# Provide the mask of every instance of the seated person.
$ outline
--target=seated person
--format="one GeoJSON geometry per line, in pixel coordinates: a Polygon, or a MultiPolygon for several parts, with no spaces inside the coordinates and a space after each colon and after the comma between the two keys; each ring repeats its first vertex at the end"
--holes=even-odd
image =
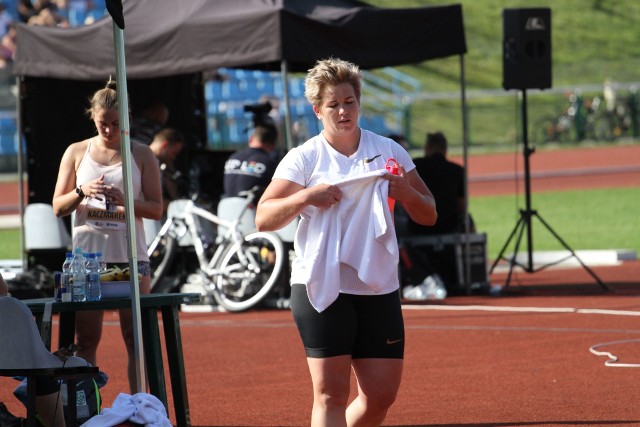
{"type": "MultiPolygon", "coordinates": [[[[41,420],[45,427],[64,427],[65,423],[61,395],[59,392],[59,386],[58,381],[42,377],[38,380],[36,386],[36,410],[41,420]]],[[[8,286],[0,273],[0,298],[8,298],[8,286]]],[[[18,417],[14,417],[8,411],[4,405],[0,403],[0,416],[3,421],[12,418],[20,420],[18,417]]]]}
{"type": "MultiPolygon", "coordinates": [[[[438,214],[438,218],[435,224],[429,227],[418,224],[408,219],[407,224],[408,235],[436,235],[465,232],[464,214],[465,210],[465,172],[463,167],[447,159],[447,140],[442,132],[427,133],[425,148],[425,157],[415,159],[416,170],[434,195],[438,214]]],[[[408,286],[403,289],[403,295],[410,299],[442,299],[447,294],[443,290],[446,286],[429,261],[426,256],[405,241],[400,247],[402,264],[403,269],[413,283],[421,283],[417,286],[408,286]]],[[[470,217],[470,231],[475,231],[470,217]]]]}
{"type": "Polygon", "coordinates": [[[434,226],[428,227],[410,221],[408,227],[410,234],[434,235],[464,232],[465,192],[465,172],[462,166],[447,159],[448,144],[443,132],[427,133],[424,157],[415,159],[416,170],[433,193],[438,211],[438,218],[434,226]]]}

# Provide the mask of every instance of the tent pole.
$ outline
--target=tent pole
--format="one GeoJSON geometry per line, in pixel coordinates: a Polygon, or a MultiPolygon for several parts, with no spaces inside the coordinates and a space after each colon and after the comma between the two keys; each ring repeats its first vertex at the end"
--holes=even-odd
{"type": "Polygon", "coordinates": [[[140,293],[138,277],[137,252],[135,221],[131,173],[131,163],[132,159],[129,129],[129,116],[127,86],[124,45],[124,33],[114,20],[113,25],[114,44],[116,56],[116,71],[117,93],[121,139],[120,144],[124,183],[125,206],[127,231],[131,294],[134,340],[137,392],[143,393],[147,391],[146,371],[144,367],[144,350],[142,345],[142,336],[140,304],[140,293]]]}
{"type": "Polygon", "coordinates": [[[283,88],[284,105],[285,131],[286,139],[287,151],[293,149],[292,124],[291,115],[289,90],[288,81],[288,64],[286,60],[281,60],[281,76],[283,88]]]}
{"type": "Polygon", "coordinates": [[[464,251],[464,285],[468,292],[470,291],[471,279],[470,221],[468,213],[468,197],[469,193],[468,186],[468,153],[469,137],[468,114],[466,96],[465,71],[464,54],[459,54],[460,72],[461,103],[462,113],[462,124],[463,146],[464,182],[464,232],[465,236],[464,251]]]}
{"type": "Polygon", "coordinates": [[[24,217],[25,206],[24,205],[24,177],[23,162],[24,156],[22,142],[23,138],[22,125],[22,118],[21,114],[22,106],[22,93],[23,89],[21,76],[16,76],[16,85],[18,92],[16,104],[17,133],[18,141],[17,154],[18,152],[17,161],[18,184],[20,227],[20,251],[22,260],[22,267],[23,271],[27,271],[28,265],[26,250],[25,236],[24,217]]]}

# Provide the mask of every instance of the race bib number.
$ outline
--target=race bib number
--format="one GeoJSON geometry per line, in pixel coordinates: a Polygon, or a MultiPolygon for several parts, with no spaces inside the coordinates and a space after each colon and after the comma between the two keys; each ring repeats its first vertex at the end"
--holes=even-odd
{"type": "Polygon", "coordinates": [[[98,229],[117,231],[126,231],[126,216],[124,208],[113,205],[109,205],[103,200],[92,198],[87,200],[87,209],[86,224],[98,229]]]}

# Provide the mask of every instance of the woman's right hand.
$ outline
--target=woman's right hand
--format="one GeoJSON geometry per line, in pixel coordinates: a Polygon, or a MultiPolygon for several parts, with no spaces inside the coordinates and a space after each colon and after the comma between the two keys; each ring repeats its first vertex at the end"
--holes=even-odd
{"type": "Polygon", "coordinates": [[[308,196],[307,200],[308,204],[320,208],[328,208],[339,202],[342,198],[342,192],[337,186],[329,184],[318,184],[318,185],[308,188],[308,196]]]}
{"type": "Polygon", "coordinates": [[[85,195],[85,197],[101,199],[104,194],[105,185],[104,176],[105,175],[101,175],[101,176],[95,179],[81,184],[82,191],[85,195]]]}
{"type": "Polygon", "coordinates": [[[326,184],[321,184],[308,188],[296,183],[283,179],[273,179],[266,189],[257,205],[256,214],[256,226],[259,231],[271,231],[281,229],[287,225],[307,206],[314,206],[318,208],[329,208],[342,199],[342,193],[337,186],[326,184]]]}

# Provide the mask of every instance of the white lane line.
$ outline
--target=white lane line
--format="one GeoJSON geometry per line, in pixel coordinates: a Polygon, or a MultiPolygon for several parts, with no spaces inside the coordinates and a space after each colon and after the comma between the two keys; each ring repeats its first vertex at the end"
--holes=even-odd
{"type": "Polygon", "coordinates": [[[631,316],[640,316],[640,311],[619,310],[601,309],[578,309],[576,312],[586,314],[603,314],[610,315],[631,316]]]}
{"type": "Polygon", "coordinates": [[[547,313],[568,313],[591,314],[615,315],[624,316],[640,316],[640,311],[600,309],[586,309],[567,307],[524,307],[502,306],[487,306],[471,305],[457,306],[435,305],[402,305],[402,308],[408,310],[429,310],[452,311],[478,311],[501,312],[524,312],[547,313]]]}

